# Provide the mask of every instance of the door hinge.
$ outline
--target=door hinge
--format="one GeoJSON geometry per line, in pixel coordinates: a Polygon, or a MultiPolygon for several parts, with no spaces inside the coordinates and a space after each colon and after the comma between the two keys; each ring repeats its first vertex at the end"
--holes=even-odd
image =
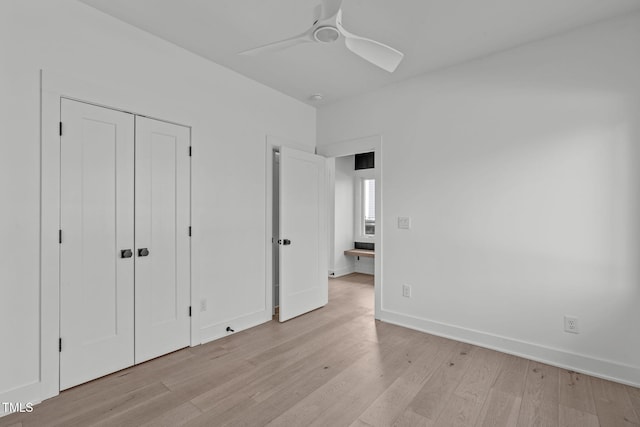
{"type": "Polygon", "coordinates": [[[188,236],[191,237],[192,235],[192,228],[190,225],[188,228],[188,236]]]}
{"type": "Polygon", "coordinates": [[[192,154],[192,146],[189,146],[189,155],[191,158],[192,154]]]}
{"type": "Polygon", "coordinates": [[[62,136],[63,134],[62,128],[63,126],[62,122],[59,122],[59,135],[62,136]]]}
{"type": "Polygon", "coordinates": [[[62,350],[62,340],[63,339],[59,338],[59,352],[63,351],[62,350]]]}
{"type": "Polygon", "coordinates": [[[192,317],[192,308],[193,307],[189,306],[189,317],[192,317]]]}
{"type": "Polygon", "coordinates": [[[59,244],[63,243],[62,242],[62,231],[63,230],[59,229],[59,244]]]}

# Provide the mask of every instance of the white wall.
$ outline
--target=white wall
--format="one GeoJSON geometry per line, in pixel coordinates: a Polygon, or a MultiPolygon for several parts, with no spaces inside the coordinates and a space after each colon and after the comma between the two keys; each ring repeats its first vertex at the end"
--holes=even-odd
{"type": "Polygon", "coordinates": [[[360,257],[358,260],[356,257],[354,272],[372,275],[376,274],[375,273],[375,259],[368,257],[360,257]]]}
{"type": "Polygon", "coordinates": [[[640,385],[640,340],[637,332],[640,321],[640,206],[640,14],[576,30],[576,31],[420,77],[363,96],[321,108],[318,113],[318,145],[382,133],[384,238],[384,257],[381,319],[468,341],[633,384],[640,385]],[[564,314],[579,316],[580,335],[563,333],[564,314]],[[397,230],[397,216],[411,216],[412,230],[397,230]],[[402,298],[401,284],[413,285],[413,297],[402,298]]]}
{"type": "Polygon", "coordinates": [[[334,240],[335,254],[330,269],[334,272],[336,277],[352,273],[355,271],[354,257],[344,256],[344,250],[352,249],[355,241],[354,231],[355,205],[354,168],[354,155],[335,158],[335,183],[334,240]]]}
{"type": "MultiPolygon", "coordinates": [[[[39,70],[52,71],[88,82],[100,88],[104,99],[87,99],[98,103],[108,99],[110,105],[193,126],[192,211],[194,236],[192,240],[192,280],[194,288],[208,301],[208,311],[199,314],[202,341],[222,336],[228,323],[237,331],[270,318],[272,308],[265,302],[265,134],[277,135],[312,147],[315,141],[315,110],[310,107],[72,0],[3,0],[0,4],[0,193],[2,204],[0,211],[0,323],[2,330],[0,341],[0,401],[37,400],[38,396],[25,395],[25,390],[36,390],[39,377],[39,245],[40,186],[39,70]]],[[[52,231],[44,230],[44,238],[52,231]]]]}

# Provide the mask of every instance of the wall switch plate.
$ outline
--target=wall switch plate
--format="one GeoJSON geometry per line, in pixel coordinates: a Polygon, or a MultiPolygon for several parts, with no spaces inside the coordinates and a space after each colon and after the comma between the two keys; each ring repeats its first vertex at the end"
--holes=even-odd
{"type": "Polygon", "coordinates": [[[398,217],[398,228],[401,229],[410,229],[411,227],[411,218],[409,217],[398,217]]]}
{"type": "Polygon", "coordinates": [[[402,287],[402,293],[403,297],[410,298],[411,298],[411,286],[407,284],[403,284],[402,287]]]}
{"type": "Polygon", "coordinates": [[[574,316],[565,315],[564,318],[564,331],[569,333],[578,334],[579,334],[579,327],[578,318],[574,316]]]}
{"type": "Polygon", "coordinates": [[[204,298],[202,298],[200,304],[200,311],[202,312],[207,310],[207,300],[204,298]]]}

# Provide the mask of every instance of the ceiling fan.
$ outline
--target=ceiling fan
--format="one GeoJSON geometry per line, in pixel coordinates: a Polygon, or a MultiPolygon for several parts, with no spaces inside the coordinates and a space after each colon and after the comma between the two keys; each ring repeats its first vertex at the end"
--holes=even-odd
{"type": "Polygon", "coordinates": [[[263,53],[279,51],[299,44],[311,42],[324,43],[332,43],[343,37],[347,48],[352,52],[373,64],[389,72],[394,72],[403,58],[403,53],[385,44],[350,33],[342,26],[342,0],[323,0],[315,9],[316,20],[309,29],[296,36],[248,50],[239,54],[246,55],[254,55],[263,53]]]}

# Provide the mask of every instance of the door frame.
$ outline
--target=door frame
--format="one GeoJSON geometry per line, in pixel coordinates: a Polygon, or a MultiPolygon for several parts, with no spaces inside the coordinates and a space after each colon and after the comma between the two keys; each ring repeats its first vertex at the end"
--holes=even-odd
{"type": "Polygon", "coordinates": [[[305,146],[287,139],[271,135],[266,135],[265,148],[265,168],[266,172],[265,181],[265,262],[265,311],[271,307],[272,317],[275,313],[275,308],[273,304],[273,282],[272,278],[273,272],[273,244],[272,240],[273,228],[273,159],[272,152],[284,146],[309,153],[315,154],[315,148],[310,146],[305,146]]]}
{"type": "MultiPolygon", "coordinates": [[[[374,319],[381,319],[382,305],[383,267],[383,256],[384,252],[383,239],[383,195],[382,191],[383,183],[383,171],[382,152],[383,142],[382,135],[373,135],[365,137],[341,141],[317,147],[318,154],[331,158],[341,157],[373,151],[375,154],[375,161],[374,176],[376,181],[375,186],[376,231],[374,241],[375,245],[374,270],[374,319]]],[[[334,228],[335,226],[333,221],[329,221],[329,244],[331,248],[335,246],[334,228]]],[[[329,205],[335,211],[334,205],[330,200],[329,205]]],[[[332,182],[330,184],[332,190],[336,183],[332,182]]],[[[328,215],[333,215],[335,212],[329,212],[328,215]]],[[[331,177],[334,178],[334,173],[331,173],[331,177]]]]}
{"type": "MultiPolygon", "coordinates": [[[[63,98],[150,118],[189,128],[190,145],[193,145],[191,126],[134,112],[134,109],[127,109],[126,102],[111,88],[54,72],[40,70],[40,277],[40,293],[39,297],[40,315],[40,350],[39,395],[40,401],[60,394],[60,353],[58,347],[58,340],[60,336],[60,248],[58,233],[60,226],[60,143],[59,124],[61,120],[61,99],[63,98]],[[110,105],[120,105],[124,107],[115,108],[110,105]]],[[[190,346],[200,345],[200,322],[198,310],[192,310],[190,346]]],[[[199,301],[199,294],[193,285],[192,274],[192,258],[190,254],[190,298],[192,307],[197,307],[195,301],[199,301]]],[[[189,217],[192,224],[192,161],[190,158],[190,196],[189,217]]],[[[190,253],[192,250],[192,241],[190,241],[190,253]]]]}

